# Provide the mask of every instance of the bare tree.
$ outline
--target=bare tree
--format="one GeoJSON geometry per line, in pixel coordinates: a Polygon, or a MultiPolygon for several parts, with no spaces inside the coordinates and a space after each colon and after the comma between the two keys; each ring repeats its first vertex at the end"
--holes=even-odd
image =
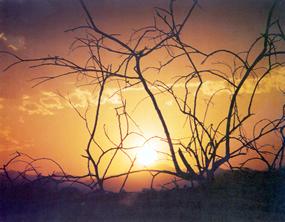
{"type": "MultiPolygon", "coordinates": [[[[272,71],[283,66],[285,51],[284,47],[285,35],[279,19],[274,13],[281,1],[276,0],[270,8],[264,30],[260,36],[253,42],[247,50],[238,53],[227,49],[220,49],[210,52],[204,52],[185,40],[183,34],[187,28],[187,23],[198,6],[198,0],[194,0],[184,16],[180,19],[176,14],[176,1],[170,0],[167,8],[155,8],[154,21],[152,25],[137,29],[131,35],[128,41],[122,40],[119,35],[108,33],[101,29],[92,16],[91,12],[83,0],[79,0],[81,6],[85,13],[87,24],[68,30],[70,32],[82,32],[85,37],[77,37],[72,44],[72,50],[85,49],[88,57],[83,65],[74,61],[58,56],[26,59],[10,53],[16,60],[6,70],[18,64],[29,62],[33,63],[32,68],[50,66],[65,70],[63,73],[35,78],[36,86],[52,80],[74,75],[82,76],[88,84],[94,86],[97,90],[98,95],[96,110],[94,114],[94,120],[91,125],[86,116],[73,107],[85,123],[89,134],[84,156],[88,163],[88,174],[82,177],[91,177],[100,190],[104,190],[104,181],[123,176],[126,176],[121,189],[122,190],[130,174],[147,171],[152,174],[151,187],[157,175],[164,173],[189,181],[213,180],[215,171],[225,164],[231,165],[231,160],[238,157],[243,159],[241,167],[255,159],[261,159],[270,169],[282,166],[284,150],[284,114],[280,119],[268,120],[266,124],[255,126],[253,137],[247,136],[246,126],[252,120],[254,100],[259,87],[262,81],[266,81],[267,75],[273,75],[272,71]],[[125,139],[132,134],[144,136],[136,132],[130,132],[128,128],[123,133],[122,118],[127,125],[131,118],[126,111],[126,101],[122,101],[122,114],[116,109],[120,139],[120,143],[113,143],[114,147],[110,148],[102,148],[96,140],[96,134],[101,113],[102,96],[109,82],[119,82],[118,94],[128,89],[140,86],[151,103],[164,132],[163,140],[167,142],[168,150],[165,155],[170,158],[173,165],[173,170],[164,169],[154,170],[150,169],[132,170],[136,158],[129,155],[129,148],[125,148],[123,144],[125,139]],[[187,126],[187,138],[173,138],[170,132],[171,125],[167,119],[159,102],[160,96],[166,94],[174,101],[179,111],[179,115],[184,115],[187,126]],[[278,152],[270,152],[273,157],[272,163],[266,158],[258,141],[270,134],[277,131],[281,132],[282,144],[278,152]],[[119,151],[124,153],[130,159],[130,167],[128,171],[115,175],[107,176],[108,169],[119,151]],[[172,81],[155,78],[155,72],[161,72],[178,61],[183,61],[187,73],[176,76],[172,81]],[[217,94],[224,90],[230,99],[219,102],[225,106],[225,114],[219,121],[211,119],[210,115],[211,107],[217,94]],[[223,88],[218,88],[207,98],[205,109],[200,112],[199,107],[205,99],[201,92],[208,79],[217,80],[223,82],[223,88]],[[253,81],[249,97],[245,105],[240,105],[239,97],[248,81],[253,81]],[[113,151],[109,164],[102,173],[99,168],[100,161],[105,154],[113,151]],[[146,60],[162,54],[166,56],[157,67],[146,60]],[[251,158],[248,154],[254,150],[258,157],[251,158]],[[227,61],[220,61],[220,55],[227,56],[227,61]],[[149,72],[153,73],[154,82],[149,76],[149,72]],[[114,58],[111,63],[107,58],[114,58]],[[92,146],[97,148],[92,152],[92,146]]],[[[106,137],[112,142],[107,132],[106,137]]]]}
{"type": "MultiPolygon", "coordinates": [[[[127,151],[139,148],[141,146],[126,147],[125,142],[129,137],[134,136],[143,138],[143,136],[133,131],[130,131],[130,125],[129,121],[133,119],[129,115],[126,110],[126,100],[125,102],[121,96],[121,105],[115,108],[117,120],[119,138],[119,142],[115,142],[109,134],[104,126],[105,139],[109,141],[112,145],[112,147],[102,147],[99,142],[96,138],[96,127],[98,123],[99,112],[100,102],[98,103],[95,117],[96,116],[94,124],[92,130],[91,130],[89,126],[89,122],[87,116],[88,110],[88,106],[83,115],[76,107],[69,98],[68,101],[69,103],[84,122],[87,130],[89,134],[89,138],[86,150],[86,154],[81,156],[87,159],[87,165],[88,173],[84,176],[90,178],[92,182],[91,184],[93,189],[97,187],[101,191],[105,191],[104,184],[104,180],[108,173],[118,153],[121,152],[125,155],[130,162],[130,166],[129,171],[133,168],[136,158],[129,155],[127,151]],[[107,158],[107,164],[102,164],[104,158],[107,158]],[[109,158],[105,156],[112,154],[109,158]],[[93,148],[91,152],[91,150],[93,144],[93,148]]],[[[128,173],[126,176],[121,186],[120,191],[122,191],[126,183],[128,178],[128,173]]],[[[102,93],[98,96],[102,98],[102,93]]],[[[98,99],[101,100],[101,98],[98,99]]]]}
{"type": "Polygon", "coordinates": [[[253,129],[253,137],[254,138],[250,139],[243,137],[241,141],[243,146],[247,147],[250,151],[253,151],[256,155],[252,157],[245,160],[241,165],[241,167],[245,167],[250,161],[257,160],[263,162],[266,166],[267,170],[270,171],[281,169],[282,167],[284,156],[284,145],[285,141],[284,132],[285,127],[284,123],[285,115],[285,108],[283,105],[283,111],[282,115],[280,119],[273,120],[263,119],[256,123],[253,129]],[[278,148],[276,144],[268,143],[259,144],[259,140],[263,138],[267,134],[273,134],[274,137],[280,138],[280,143],[278,148]]]}

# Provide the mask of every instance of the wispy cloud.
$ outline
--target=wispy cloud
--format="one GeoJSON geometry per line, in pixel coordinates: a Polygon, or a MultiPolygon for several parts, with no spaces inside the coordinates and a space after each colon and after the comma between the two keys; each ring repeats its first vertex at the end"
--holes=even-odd
{"type": "Polygon", "coordinates": [[[35,102],[24,100],[21,106],[19,106],[19,110],[20,110],[29,114],[30,115],[36,114],[43,115],[53,115],[54,113],[35,102]]]}
{"type": "MultiPolygon", "coordinates": [[[[35,98],[28,95],[22,95],[22,103],[19,107],[20,110],[30,115],[54,115],[56,111],[64,109],[72,108],[72,106],[57,94],[50,91],[42,91],[39,96],[35,98]]],[[[76,88],[66,96],[75,108],[82,108],[93,107],[97,105],[98,94],[88,89],[76,88]]],[[[285,78],[285,67],[274,71],[261,82],[256,93],[258,94],[265,93],[269,93],[273,91],[282,89],[285,78]]],[[[201,88],[201,92],[206,96],[211,96],[220,89],[219,93],[230,93],[229,87],[227,82],[218,80],[218,81],[209,80],[204,82],[201,88]]],[[[118,93],[119,88],[113,87],[105,90],[101,100],[101,104],[106,105],[116,105],[121,104],[121,99],[118,93]]],[[[241,89],[240,94],[247,94],[252,93],[253,87],[257,80],[251,77],[244,85],[241,89]]],[[[127,94],[136,93],[141,93],[144,89],[140,85],[135,87],[129,88],[121,91],[127,94]]],[[[191,82],[187,85],[189,92],[194,92],[198,86],[198,82],[191,82]]],[[[181,93],[185,86],[186,85],[180,83],[175,85],[174,89],[181,93]]],[[[164,105],[171,106],[173,103],[169,101],[164,105]]],[[[153,86],[151,88],[155,93],[158,89],[153,86]]],[[[0,100],[0,110],[3,105],[1,105],[1,97],[0,100]]]]}
{"type": "Polygon", "coordinates": [[[79,88],[77,88],[67,96],[70,100],[74,107],[79,108],[83,108],[89,106],[87,105],[92,106],[96,105],[96,97],[92,92],[88,90],[84,90],[79,88]]]}
{"type": "Polygon", "coordinates": [[[8,37],[5,33],[1,32],[0,35],[0,43],[2,43],[6,48],[11,50],[13,51],[17,51],[22,50],[26,48],[26,40],[24,36],[15,36],[9,35],[8,37]]]}
{"type": "MultiPolygon", "coordinates": [[[[276,90],[284,89],[285,75],[285,68],[278,68],[280,69],[273,70],[272,73],[262,80],[258,87],[257,94],[265,93],[269,93],[276,90]]],[[[219,92],[224,93],[230,94],[230,90],[228,82],[221,80],[208,80],[204,81],[200,90],[206,96],[210,96],[219,90],[226,89],[219,92]]],[[[253,87],[258,80],[255,78],[249,78],[247,82],[243,86],[240,91],[240,94],[247,94],[252,93],[253,87]]],[[[194,92],[200,84],[196,81],[188,82],[187,85],[189,92],[194,92]]],[[[135,86],[137,87],[128,88],[122,91],[125,92],[137,92],[145,90],[142,86],[135,86]]],[[[174,85],[174,89],[179,90],[179,89],[183,90],[185,87],[185,83],[178,83],[174,85]]],[[[154,91],[156,91],[158,87],[153,86],[149,87],[154,91]]],[[[169,83],[165,85],[171,88],[172,84],[169,83]]],[[[113,88],[114,93],[119,88],[115,89],[113,88]]],[[[241,79],[235,81],[238,83],[241,79]]]]}
{"type": "Polygon", "coordinates": [[[21,149],[33,147],[35,145],[30,141],[31,142],[25,141],[21,141],[15,138],[12,131],[10,127],[6,126],[2,126],[0,125],[1,126],[0,131],[0,151],[12,151],[21,150],[21,149]]]}
{"type": "Polygon", "coordinates": [[[6,127],[1,127],[0,132],[0,151],[7,150],[14,150],[21,149],[20,144],[20,142],[11,136],[11,132],[10,128],[6,127]]]}
{"type": "Polygon", "coordinates": [[[25,112],[30,115],[38,114],[39,115],[52,115],[54,114],[54,110],[62,109],[63,107],[57,95],[51,92],[44,92],[46,91],[42,92],[39,99],[37,100],[33,100],[33,98],[28,95],[23,95],[22,98],[22,103],[19,107],[19,110],[25,112]]]}
{"type": "MultiPolygon", "coordinates": [[[[21,104],[18,108],[23,112],[27,113],[29,115],[54,115],[56,111],[64,109],[69,109],[73,106],[76,108],[82,108],[93,107],[97,105],[97,95],[90,90],[77,88],[72,91],[72,92],[65,96],[72,104],[72,106],[65,100],[59,95],[53,92],[49,91],[42,91],[39,96],[33,97],[27,95],[23,95],[21,100],[21,104]]],[[[101,102],[102,105],[109,104],[117,105],[121,103],[120,95],[116,94],[116,89],[106,89],[102,97],[101,102]]]]}
{"type": "Polygon", "coordinates": [[[52,92],[45,91],[41,93],[43,94],[42,95],[39,101],[40,104],[47,109],[52,110],[59,110],[64,108],[64,106],[61,101],[58,95],[52,92]]]}
{"type": "MultiPolygon", "coordinates": [[[[97,104],[97,95],[86,89],[82,90],[84,89],[77,88],[71,93],[70,93],[68,97],[69,97],[73,105],[77,108],[83,108],[88,106],[96,106],[97,104]]],[[[110,89],[106,89],[103,94],[101,100],[101,104],[110,104],[117,105],[121,103],[121,101],[120,97],[117,92],[117,89],[113,88],[108,88],[110,89]]]]}
{"type": "MultiPolygon", "coordinates": [[[[285,68],[280,68],[275,70],[269,75],[262,80],[258,87],[256,94],[269,93],[275,90],[277,90],[284,89],[285,75],[285,68]]],[[[201,92],[206,96],[211,96],[220,89],[220,93],[227,93],[227,94],[231,93],[231,91],[229,87],[229,85],[226,81],[218,80],[207,80],[209,81],[204,81],[204,82],[201,88],[201,92]]],[[[258,79],[254,78],[249,78],[245,83],[241,89],[239,94],[251,94],[258,79]]],[[[198,86],[198,82],[192,82],[187,85],[189,92],[194,91],[196,90],[198,86]]],[[[182,89],[186,86],[183,84],[176,84],[175,87],[177,90],[182,89]]],[[[236,80],[237,83],[242,80],[236,80]]]]}

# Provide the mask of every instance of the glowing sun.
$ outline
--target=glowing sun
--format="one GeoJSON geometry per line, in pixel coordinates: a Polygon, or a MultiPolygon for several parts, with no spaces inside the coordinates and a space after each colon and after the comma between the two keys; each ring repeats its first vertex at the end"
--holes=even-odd
{"type": "Polygon", "coordinates": [[[154,149],[154,148],[153,144],[145,144],[137,154],[137,159],[138,161],[141,165],[148,166],[154,163],[157,159],[157,153],[154,149]]]}

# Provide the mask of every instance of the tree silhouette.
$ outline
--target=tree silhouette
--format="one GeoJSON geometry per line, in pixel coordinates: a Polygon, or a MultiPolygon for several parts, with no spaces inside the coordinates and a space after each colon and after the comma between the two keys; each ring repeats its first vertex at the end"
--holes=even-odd
{"type": "MultiPolygon", "coordinates": [[[[197,181],[212,180],[216,171],[223,165],[228,164],[233,168],[231,161],[236,158],[242,158],[241,167],[245,167],[248,162],[255,160],[262,160],[270,170],[280,168],[282,164],[284,152],[284,111],[282,116],[273,120],[260,119],[254,127],[253,137],[248,136],[245,128],[252,122],[254,100],[260,84],[278,68],[283,67],[285,50],[284,45],[285,37],[282,24],[274,13],[281,1],[275,1],[269,10],[265,27],[261,35],[256,38],[247,50],[240,52],[234,52],[228,49],[219,49],[209,52],[204,52],[185,40],[183,34],[187,29],[187,25],[198,5],[198,0],[194,0],[184,16],[180,20],[176,14],[175,5],[179,3],[174,0],[170,0],[167,8],[155,8],[154,24],[134,30],[128,41],[123,41],[119,35],[105,32],[95,21],[89,8],[83,0],[79,0],[80,4],[86,15],[86,24],[66,31],[83,33],[84,37],[78,36],[71,45],[74,50],[79,48],[86,50],[87,59],[83,65],[76,62],[60,56],[51,56],[39,58],[22,58],[14,54],[7,52],[17,60],[6,68],[6,70],[21,63],[33,63],[32,68],[49,66],[66,70],[62,73],[49,76],[42,76],[35,79],[35,86],[54,80],[74,75],[83,76],[88,83],[97,89],[97,103],[94,120],[91,124],[87,117],[74,108],[81,118],[85,121],[89,136],[85,150],[88,168],[88,174],[77,177],[66,174],[65,178],[74,179],[90,177],[93,181],[92,186],[104,191],[104,181],[124,176],[125,179],[120,190],[122,191],[130,174],[142,172],[150,172],[153,177],[151,185],[158,174],[168,174],[189,181],[197,181]],[[123,146],[126,138],[134,134],[147,140],[141,133],[130,131],[128,127],[122,127],[124,118],[126,126],[131,121],[135,122],[126,110],[126,102],[121,92],[139,86],[141,87],[149,100],[163,129],[164,137],[159,138],[167,143],[168,149],[163,155],[170,158],[173,165],[173,170],[163,169],[144,169],[132,170],[136,159],[129,155],[130,148],[123,146]],[[96,135],[102,108],[102,97],[109,82],[118,82],[118,93],[121,97],[121,107],[117,107],[118,131],[120,135],[120,143],[115,143],[113,148],[100,147],[96,139],[96,135]],[[179,114],[184,116],[188,127],[187,138],[176,139],[172,137],[169,122],[165,116],[159,101],[161,95],[168,95],[174,102],[179,114]],[[186,74],[174,76],[171,82],[156,77],[152,74],[153,82],[148,76],[149,72],[160,72],[179,61],[183,61],[183,66],[188,69],[186,74]],[[118,152],[123,152],[130,161],[129,171],[113,175],[106,175],[118,152]],[[221,92],[226,92],[229,100],[219,102],[225,107],[226,114],[219,121],[211,119],[209,112],[216,96],[221,92]],[[270,151],[265,151],[258,142],[275,133],[281,135],[282,144],[279,149],[275,150],[271,146],[270,151]],[[209,80],[222,82],[224,87],[217,87],[206,100],[205,109],[201,111],[200,105],[205,99],[201,92],[209,80]],[[239,98],[245,85],[250,82],[251,86],[249,98],[241,106],[239,98]],[[108,152],[113,152],[104,171],[100,167],[100,161],[108,152]],[[165,55],[164,61],[160,61],[157,67],[147,62],[160,55],[165,55]],[[112,58],[110,63],[106,58],[112,58]],[[223,62],[221,57],[226,58],[223,62]],[[178,89],[183,92],[177,93],[178,89]],[[121,113],[118,108],[123,109],[121,113]]],[[[105,133],[106,137],[111,141],[109,135],[105,133]]],[[[55,178],[62,176],[54,174],[55,178]]]]}

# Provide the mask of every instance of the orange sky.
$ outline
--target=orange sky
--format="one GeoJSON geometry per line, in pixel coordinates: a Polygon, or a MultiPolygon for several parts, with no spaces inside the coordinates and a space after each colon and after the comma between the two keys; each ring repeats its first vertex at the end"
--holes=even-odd
{"type": "MultiPolygon", "coordinates": [[[[88,117],[91,123],[93,118],[92,114],[96,107],[96,91],[93,87],[79,86],[74,83],[75,78],[67,78],[50,82],[32,89],[33,83],[27,80],[59,71],[52,68],[29,69],[27,65],[20,65],[5,72],[0,72],[0,165],[8,159],[10,154],[18,150],[36,157],[49,157],[58,161],[66,171],[75,174],[81,174],[86,172],[86,160],[81,157],[87,144],[88,135],[84,123],[66,101],[58,96],[58,92],[63,95],[68,96],[79,111],[84,112],[89,101],[90,107],[88,117]]],[[[75,34],[62,32],[66,29],[84,23],[84,16],[76,1],[67,5],[60,1],[10,0],[0,1],[4,14],[0,14],[0,50],[7,50],[25,57],[32,57],[59,54],[78,61],[83,60],[84,52],[71,54],[68,48],[75,34]]],[[[265,17],[270,1],[231,1],[220,0],[210,1],[203,0],[187,26],[187,32],[183,33],[185,39],[201,49],[208,52],[218,48],[226,48],[236,51],[246,50],[256,36],[263,31],[265,17]]],[[[152,8],[156,3],[160,6],[166,6],[163,1],[138,1],[139,6],[131,1],[120,1],[111,0],[102,2],[96,1],[90,4],[90,8],[96,20],[104,30],[122,34],[122,39],[126,39],[131,30],[151,22],[152,8]]],[[[281,114],[284,98],[280,92],[284,87],[284,76],[285,68],[276,70],[260,85],[254,105],[255,120],[262,117],[270,118],[278,118],[281,114]]],[[[162,128],[153,110],[149,99],[143,100],[137,106],[137,101],[142,100],[146,95],[140,85],[122,93],[127,101],[127,109],[145,137],[164,136],[162,128]]],[[[114,108],[120,105],[120,99],[119,95],[113,95],[117,88],[117,84],[109,84],[104,92],[101,119],[99,123],[98,141],[105,146],[109,145],[102,129],[105,124],[109,135],[116,140],[118,136],[115,112],[114,108]]],[[[161,95],[158,101],[169,125],[170,131],[173,138],[180,138],[187,137],[188,128],[183,126],[186,118],[178,113],[173,99],[166,95],[161,95]]],[[[184,61],[179,60],[158,74],[151,71],[145,74],[150,80],[159,79],[169,84],[173,75],[185,73],[188,67],[183,66],[184,61]]],[[[221,92],[216,97],[210,109],[209,121],[216,122],[223,117],[224,107],[229,96],[227,92],[221,92]]],[[[202,98],[207,100],[214,91],[224,87],[225,83],[217,80],[209,79],[202,89],[202,98]]],[[[111,173],[119,173],[130,167],[125,157],[121,154],[112,167],[111,173]]],[[[240,105],[247,98],[251,89],[250,81],[242,90],[240,96],[240,105]]],[[[163,156],[159,156],[157,162],[150,167],[172,166],[163,156]]],[[[157,65],[161,55],[157,55],[144,62],[145,66],[157,65]]],[[[0,59],[2,69],[14,60],[10,57],[2,55],[0,59]]],[[[141,139],[135,136],[127,142],[129,146],[141,145],[141,139]]],[[[167,145],[163,142],[156,140],[156,150],[165,152],[167,145]]],[[[187,1],[181,1],[178,11],[180,17],[187,5],[187,1]]],[[[205,110],[205,103],[202,99],[197,110],[205,110]]],[[[183,87],[178,85],[175,89],[179,95],[183,93],[183,87]]],[[[190,88],[196,88],[195,81],[190,88]]],[[[138,130],[133,124],[131,129],[138,130]]],[[[142,168],[138,163],[135,168],[142,168]]],[[[249,125],[248,130],[253,127],[249,125]]]]}

